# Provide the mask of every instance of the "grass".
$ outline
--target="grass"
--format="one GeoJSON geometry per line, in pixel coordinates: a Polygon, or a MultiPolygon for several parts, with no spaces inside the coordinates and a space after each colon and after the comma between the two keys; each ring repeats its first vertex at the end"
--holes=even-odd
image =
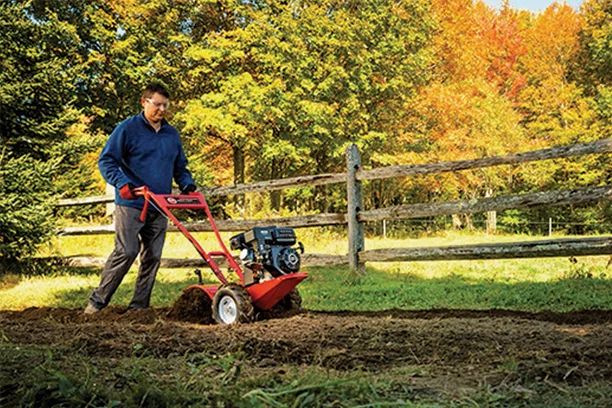
{"type": "Polygon", "coordinates": [[[274,371],[261,371],[245,362],[239,355],[212,356],[200,353],[162,358],[150,355],[136,344],[132,356],[110,363],[84,355],[62,355],[47,348],[18,347],[0,340],[0,356],[5,373],[18,373],[4,379],[0,372],[0,406],[45,407],[195,407],[199,406],[264,407],[454,407],[583,407],[606,406],[612,396],[612,389],[608,383],[592,383],[588,387],[558,386],[541,382],[532,384],[507,382],[492,387],[485,381],[476,388],[452,388],[441,394],[433,394],[424,389],[408,385],[406,379],[416,374],[409,369],[397,368],[388,373],[379,373],[355,371],[343,372],[318,367],[283,366],[274,371]]]}
{"type": "MultiPolygon", "coordinates": [[[[612,387],[606,382],[577,386],[548,384],[545,380],[536,383],[504,381],[493,386],[484,377],[478,386],[464,389],[453,387],[446,393],[433,393],[427,389],[419,389],[411,379],[422,377],[432,378],[426,366],[398,365],[387,372],[337,371],[317,366],[287,365],[265,370],[251,364],[239,354],[216,356],[199,353],[159,357],[151,354],[142,345],[134,344],[132,355],[126,358],[92,357],[79,350],[67,354],[54,346],[14,344],[0,332],[0,406],[46,407],[51,406],[78,407],[164,407],[168,406],[303,407],[333,406],[340,407],[501,407],[518,406],[541,407],[579,407],[606,406],[612,398],[612,387]]],[[[564,258],[487,261],[466,261],[369,264],[365,276],[356,276],[345,267],[307,268],[310,277],[299,286],[306,308],[317,310],[366,310],[451,308],[462,309],[485,309],[498,308],[533,311],[563,311],[612,308],[612,273],[606,268],[608,257],[583,257],[575,264],[564,258]]],[[[49,275],[0,275],[0,309],[20,310],[30,307],[84,308],[90,291],[99,283],[100,268],[74,269],[62,268],[49,275]]],[[[483,242],[530,240],[535,237],[447,234],[434,237],[399,240],[367,239],[367,249],[389,247],[455,245],[483,242]]],[[[113,236],[60,237],[40,255],[83,255],[106,257],[112,249],[113,236]]],[[[170,306],[186,286],[196,281],[195,275],[187,269],[160,269],[151,304],[156,307],[170,306]]],[[[320,230],[297,231],[309,253],[346,254],[346,242],[332,233],[320,230]]],[[[196,253],[181,235],[170,233],[165,248],[165,257],[194,257],[196,253]]],[[[128,305],[137,271],[133,267],[113,299],[113,304],[128,305]]],[[[500,363],[499,370],[512,379],[519,368],[519,362],[510,358],[500,363]]],[[[211,234],[196,234],[205,248],[216,248],[211,234]]],[[[211,284],[217,281],[207,272],[204,279],[211,284]]],[[[230,234],[222,234],[227,243],[230,234]]]]}
{"type": "Polygon", "coordinates": [[[468,269],[466,274],[451,274],[434,278],[424,278],[416,274],[389,273],[369,268],[364,278],[347,277],[341,269],[321,270],[312,271],[311,279],[300,285],[300,291],[308,303],[309,308],[320,310],[383,310],[395,308],[409,310],[447,308],[456,309],[505,309],[531,311],[570,311],[588,309],[609,309],[612,304],[612,282],[608,279],[563,279],[553,278],[549,281],[538,281],[508,282],[505,277],[498,280],[486,277],[475,278],[473,272],[468,269]]]}
{"type": "Polygon", "coordinates": [[[296,401],[306,402],[312,406],[320,406],[327,400],[342,397],[351,407],[372,400],[375,389],[371,387],[367,377],[353,377],[311,369],[303,370],[287,367],[286,381],[280,382],[270,374],[262,375],[254,370],[243,369],[245,364],[237,355],[228,355],[215,358],[199,353],[161,359],[148,355],[139,348],[131,358],[123,359],[113,367],[98,361],[87,361],[87,356],[71,356],[71,360],[77,360],[78,364],[70,364],[65,356],[55,355],[47,349],[31,349],[15,351],[13,347],[3,344],[0,348],[0,356],[10,356],[5,360],[10,369],[11,361],[22,361],[19,356],[43,361],[23,371],[22,377],[13,383],[12,395],[0,396],[0,403],[5,402],[9,406],[56,406],[77,407],[86,406],[207,406],[242,406],[246,407],[297,406],[296,401]],[[26,383],[34,385],[29,387],[19,386],[26,383]]]}
{"type": "MultiPolygon", "coordinates": [[[[449,308],[464,309],[483,309],[498,308],[531,311],[557,310],[612,309],[612,271],[606,267],[609,257],[581,257],[576,264],[564,258],[469,261],[448,261],[397,263],[369,263],[366,276],[356,276],[345,267],[314,267],[305,269],[311,276],[299,286],[304,299],[304,307],[317,310],[364,310],[449,308]]],[[[74,308],[84,307],[90,292],[99,282],[100,268],[76,269],[63,268],[50,275],[0,275],[0,309],[18,310],[44,306],[74,308]]],[[[366,241],[366,248],[460,245],[481,242],[533,240],[535,237],[450,234],[419,239],[389,240],[371,238],[366,241]]],[[[79,255],[106,257],[112,250],[113,236],[58,237],[41,255],[79,255]]],[[[158,307],[171,306],[185,287],[196,282],[196,276],[188,269],[160,269],[151,304],[158,307]]],[[[309,253],[345,254],[346,242],[329,231],[314,229],[297,232],[309,253]]],[[[177,233],[169,233],[163,256],[177,258],[198,256],[185,237],[177,233]]],[[[130,302],[137,268],[133,267],[113,298],[113,304],[126,305],[130,302]]],[[[211,233],[200,233],[195,235],[204,248],[218,248],[211,233]]],[[[217,280],[210,272],[204,271],[205,282],[216,284],[217,280]]],[[[223,233],[223,239],[227,242],[231,234],[223,233]]]]}

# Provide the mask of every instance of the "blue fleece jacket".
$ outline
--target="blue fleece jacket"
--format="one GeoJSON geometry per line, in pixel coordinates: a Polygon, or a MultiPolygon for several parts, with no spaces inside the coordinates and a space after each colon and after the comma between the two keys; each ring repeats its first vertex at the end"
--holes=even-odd
{"type": "Polygon", "coordinates": [[[105,180],[116,188],[115,197],[115,204],[142,209],[145,201],[141,196],[135,200],[126,200],[120,197],[119,189],[127,183],[132,183],[135,187],[146,186],[156,194],[171,194],[173,177],[181,190],[189,184],[195,184],[190,173],[187,169],[187,160],[183,150],[178,131],[164,119],[158,132],[146,121],[143,112],[125,120],[116,127],[112,133],[98,160],[98,167],[105,180]]]}

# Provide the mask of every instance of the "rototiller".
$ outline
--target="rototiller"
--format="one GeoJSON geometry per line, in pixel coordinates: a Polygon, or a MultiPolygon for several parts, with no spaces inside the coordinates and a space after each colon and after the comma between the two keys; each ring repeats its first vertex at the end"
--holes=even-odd
{"type": "Polygon", "coordinates": [[[221,282],[220,286],[206,286],[202,284],[201,272],[196,270],[201,282],[185,289],[184,293],[191,291],[202,291],[207,295],[202,298],[210,300],[210,311],[214,320],[221,324],[245,323],[253,321],[258,313],[268,311],[274,308],[284,310],[299,308],[301,304],[301,297],[295,287],[309,275],[300,272],[300,253],[304,252],[303,244],[297,242],[294,230],[290,228],[278,228],[274,226],[258,227],[230,238],[231,250],[240,250],[239,258],[246,271],[240,267],[223,242],[206,201],[201,193],[177,194],[164,195],[151,193],[146,187],[141,187],[136,194],[144,196],[145,202],[141,216],[141,222],[145,219],[150,203],[172,221],[175,226],[185,235],[221,282]],[[204,210],[222,250],[206,252],[170,210],[173,209],[204,210]],[[241,283],[229,283],[212,256],[223,256],[239,278],[241,283]]]}

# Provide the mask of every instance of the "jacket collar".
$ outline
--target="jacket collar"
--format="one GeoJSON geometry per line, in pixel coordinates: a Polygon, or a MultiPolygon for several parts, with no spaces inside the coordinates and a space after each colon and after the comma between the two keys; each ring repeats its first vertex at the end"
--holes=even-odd
{"type": "MultiPolygon", "coordinates": [[[[145,126],[146,126],[152,130],[155,131],[155,130],[150,124],[147,120],[144,115],[144,111],[140,111],[142,112],[137,116],[141,119],[145,126]]],[[[161,126],[159,130],[160,132],[166,125],[167,127],[168,123],[166,119],[164,117],[161,122],[161,126]]]]}

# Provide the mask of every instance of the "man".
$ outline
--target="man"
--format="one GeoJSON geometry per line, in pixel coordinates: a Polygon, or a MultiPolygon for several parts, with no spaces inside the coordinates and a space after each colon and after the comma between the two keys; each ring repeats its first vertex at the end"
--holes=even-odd
{"type": "Polygon", "coordinates": [[[127,310],[137,310],[149,307],[151,293],[160,263],[167,225],[167,218],[150,206],[145,222],[140,222],[140,216],[144,203],[144,199],[135,195],[135,189],[146,185],[153,193],[170,194],[173,177],[184,194],[197,190],[190,173],[186,168],[187,162],[177,130],[164,119],[168,107],[169,93],[161,84],[151,84],[144,89],[141,100],[143,111],[119,124],[112,133],[99,158],[98,166],[105,180],[116,188],[115,201],[115,246],[103,269],[100,285],[93,291],[89,298],[89,304],[85,310],[85,314],[93,314],[106,307],[137,256],[140,255],[140,265],[132,299],[127,310]]]}

